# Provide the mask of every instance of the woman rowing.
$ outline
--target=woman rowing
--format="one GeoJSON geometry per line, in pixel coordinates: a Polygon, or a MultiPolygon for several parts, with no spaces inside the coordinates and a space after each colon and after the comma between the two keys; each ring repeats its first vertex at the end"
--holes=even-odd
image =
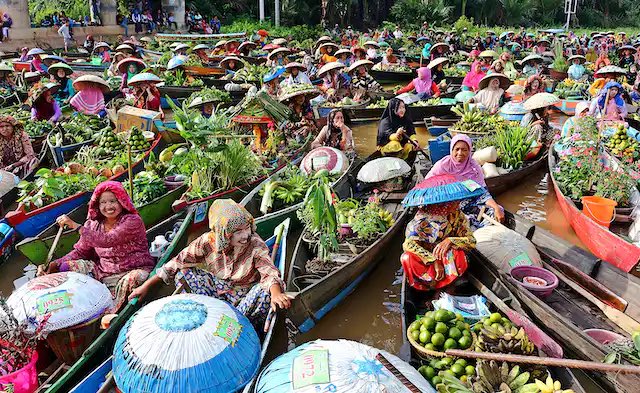
{"type": "Polygon", "coordinates": [[[79,230],[80,237],[73,250],[65,256],[50,263],[46,270],[40,269],[38,274],[72,271],[89,275],[105,284],[110,290],[114,299],[114,312],[116,312],[125,304],[130,293],[147,279],[155,263],[149,253],[145,228],[143,221],[121,183],[107,180],[96,187],[89,202],[87,221],[82,225],[73,221],[66,215],[59,216],[56,221],[59,226],[79,230]]]}
{"type": "Polygon", "coordinates": [[[177,287],[182,279],[187,284],[193,293],[215,297],[230,303],[251,320],[254,327],[261,327],[266,319],[269,308],[290,308],[290,299],[284,293],[284,285],[279,272],[270,259],[268,247],[256,233],[254,219],[244,207],[229,199],[215,200],[208,212],[210,232],[203,234],[191,243],[174,258],[158,270],[156,275],[135,290],[128,298],[132,299],[135,297],[144,298],[151,288],[162,282],[169,285],[175,281],[177,287]]]}
{"type": "Polygon", "coordinates": [[[35,154],[29,137],[25,131],[23,124],[11,116],[5,115],[0,115],[0,167],[6,171],[16,174],[19,178],[23,178],[32,171],[38,160],[35,154]]]}
{"type": "Polygon", "coordinates": [[[416,149],[417,145],[417,139],[415,129],[411,120],[406,113],[406,106],[404,102],[397,98],[390,99],[379,123],[377,138],[377,149],[385,156],[395,156],[403,159],[407,159],[410,152],[416,149]]]}

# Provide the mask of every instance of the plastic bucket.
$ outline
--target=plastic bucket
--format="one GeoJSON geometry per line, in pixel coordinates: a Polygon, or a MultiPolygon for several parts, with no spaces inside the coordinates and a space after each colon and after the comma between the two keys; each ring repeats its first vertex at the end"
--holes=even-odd
{"type": "Polygon", "coordinates": [[[583,208],[582,212],[588,217],[600,225],[609,228],[610,225],[614,218],[615,208],[618,203],[610,199],[596,196],[586,196],[582,198],[583,208]]]}
{"type": "Polygon", "coordinates": [[[16,393],[32,393],[36,391],[39,385],[38,382],[36,366],[38,356],[37,352],[34,351],[30,362],[24,367],[12,373],[0,377],[0,390],[9,391],[16,393]]]}

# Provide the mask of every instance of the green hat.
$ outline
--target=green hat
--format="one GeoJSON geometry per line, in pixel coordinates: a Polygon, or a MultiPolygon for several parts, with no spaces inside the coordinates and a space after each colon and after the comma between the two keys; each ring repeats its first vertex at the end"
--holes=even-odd
{"type": "Polygon", "coordinates": [[[69,65],[65,63],[60,62],[52,65],[48,68],[49,75],[53,75],[56,71],[60,69],[64,70],[67,76],[71,75],[74,71],[73,70],[69,65]]]}

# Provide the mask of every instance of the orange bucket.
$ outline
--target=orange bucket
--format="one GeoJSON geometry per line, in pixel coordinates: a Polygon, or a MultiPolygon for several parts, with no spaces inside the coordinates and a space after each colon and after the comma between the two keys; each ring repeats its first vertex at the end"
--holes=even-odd
{"type": "Polygon", "coordinates": [[[615,208],[618,203],[610,199],[596,196],[586,196],[582,198],[583,207],[582,211],[585,215],[593,220],[600,225],[609,228],[610,225],[614,218],[615,212],[615,208]]]}

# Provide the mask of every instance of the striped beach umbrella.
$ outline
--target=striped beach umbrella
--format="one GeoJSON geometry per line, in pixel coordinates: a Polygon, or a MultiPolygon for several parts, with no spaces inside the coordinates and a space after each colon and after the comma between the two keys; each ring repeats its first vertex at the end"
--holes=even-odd
{"type": "Polygon", "coordinates": [[[260,340],[249,320],[232,306],[220,300],[207,296],[192,294],[181,294],[163,298],[150,303],[140,310],[128,321],[120,332],[114,350],[113,370],[116,383],[122,393],[161,393],[234,392],[246,385],[257,373],[260,360],[260,340]]]}

